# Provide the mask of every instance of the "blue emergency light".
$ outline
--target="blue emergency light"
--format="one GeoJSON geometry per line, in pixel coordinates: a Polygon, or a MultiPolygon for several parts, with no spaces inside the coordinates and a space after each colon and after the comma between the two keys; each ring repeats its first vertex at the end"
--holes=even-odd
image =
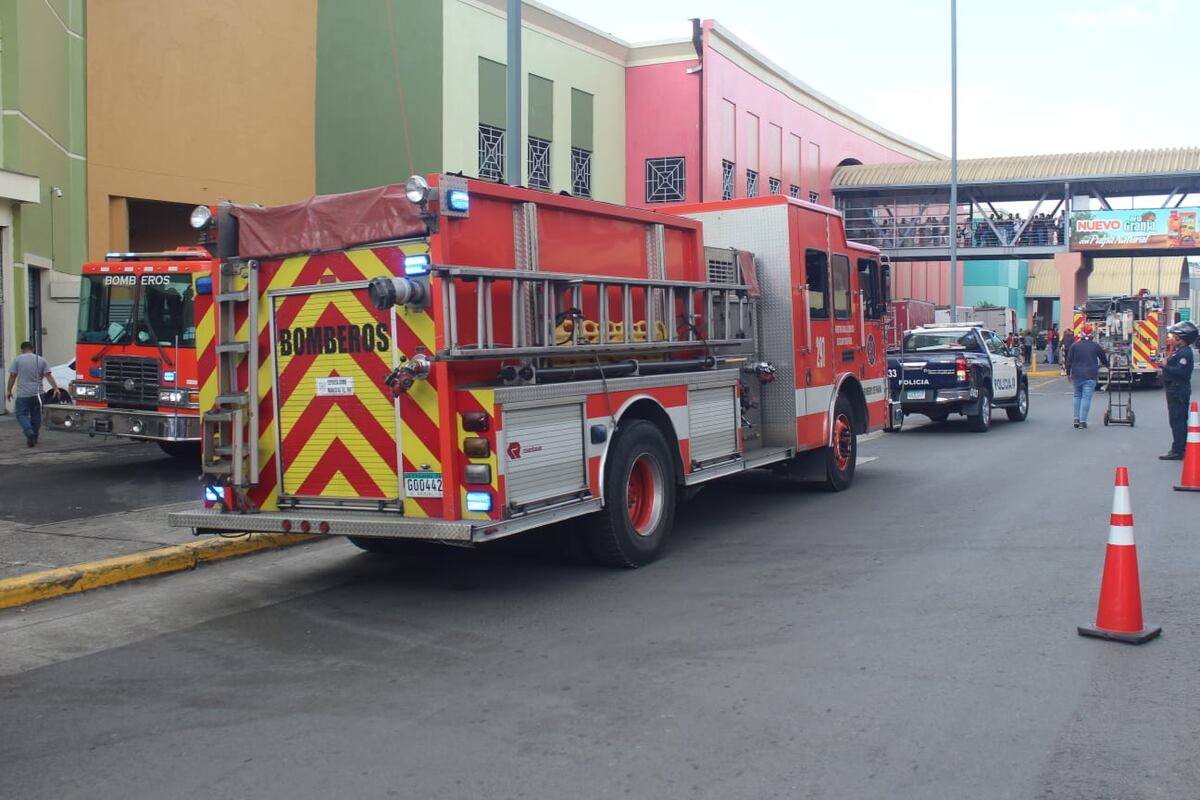
{"type": "Polygon", "coordinates": [[[209,276],[203,276],[197,278],[195,282],[195,290],[197,295],[212,295],[212,278],[209,276]]]}
{"type": "Polygon", "coordinates": [[[468,491],[466,494],[466,508],[468,512],[479,512],[486,513],[492,511],[492,496],[490,492],[484,491],[468,491]]]}
{"type": "Polygon", "coordinates": [[[173,383],[176,379],[176,371],[164,371],[162,374],[162,381],[165,383],[173,383]]]}
{"type": "Polygon", "coordinates": [[[223,504],[225,496],[225,487],[220,485],[210,484],[205,487],[204,494],[206,503],[211,504],[223,504]]]}
{"type": "Polygon", "coordinates": [[[430,266],[430,257],[427,255],[410,255],[405,257],[404,262],[405,276],[419,276],[428,274],[430,266]]]}
{"type": "Polygon", "coordinates": [[[459,189],[452,189],[447,192],[447,205],[450,210],[459,213],[467,213],[469,210],[470,199],[467,191],[459,189]]]}

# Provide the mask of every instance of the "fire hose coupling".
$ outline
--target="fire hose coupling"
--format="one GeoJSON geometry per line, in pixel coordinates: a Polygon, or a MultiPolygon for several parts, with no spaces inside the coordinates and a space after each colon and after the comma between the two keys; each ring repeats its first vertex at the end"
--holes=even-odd
{"type": "Polygon", "coordinates": [[[424,307],[429,303],[430,293],[428,279],[390,276],[382,276],[370,280],[368,287],[368,294],[374,307],[380,310],[386,310],[398,305],[424,307]]]}
{"type": "Polygon", "coordinates": [[[423,353],[418,353],[410,360],[402,359],[405,363],[393,370],[385,379],[385,384],[391,388],[394,398],[409,390],[417,380],[427,380],[432,370],[433,359],[423,353]]]}

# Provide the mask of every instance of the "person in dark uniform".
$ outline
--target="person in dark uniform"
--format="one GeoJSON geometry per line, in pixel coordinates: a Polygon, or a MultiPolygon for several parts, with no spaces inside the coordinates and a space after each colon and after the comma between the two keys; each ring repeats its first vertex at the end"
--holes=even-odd
{"type": "Polygon", "coordinates": [[[1187,420],[1191,390],[1191,382],[1194,365],[1193,347],[1200,333],[1192,321],[1184,321],[1171,326],[1168,330],[1172,347],[1171,355],[1160,364],[1173,442],[1170,450],[1158,458],[1162,460],[1181,460],[1184,456],[1187,432],[1187,420]]]}

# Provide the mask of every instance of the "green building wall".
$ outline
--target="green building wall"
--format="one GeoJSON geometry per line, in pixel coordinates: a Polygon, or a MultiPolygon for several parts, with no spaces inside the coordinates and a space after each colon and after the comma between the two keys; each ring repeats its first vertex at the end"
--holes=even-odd
{"type": "Polygon", "coordinates": [[[337,193],[404,181],[414,173],[423,174],[442,170],[443,0],[319,0],[316,51],[316,192],[337,193]]]}
{"type": "Polygon", "coordinates": [[[66,357],[74,345],[74,302],[57,302],[51,298],[72,293],[68,276],[77,275],[86,256],[87,228],[87,197],[84,0],[50,0],[31,2],[0,1],[0,168],[39,177],[41,185],[40,203],[14,206],[12,254],[5,254],[5,267],[12,270],[5,301],[5,329],[3,335],[5,353],[11,356],[15,342],[32,337],[28,326],[26,266],[51,267],[42,284],[43,327],[47,330],[43,348],[52,361],[66,357]],[[59,187],[61,198],[52,189],[59,187]]]}
{"type": "Polygon", "coordinates": [[[1029,271],[1028,261],[1022,260],[983,260],[966,262],[963,281],[963,304],[973,306],[985,304],[1016,309],[1019,326],[1027,326],[1025,292],[1029,271]]]}

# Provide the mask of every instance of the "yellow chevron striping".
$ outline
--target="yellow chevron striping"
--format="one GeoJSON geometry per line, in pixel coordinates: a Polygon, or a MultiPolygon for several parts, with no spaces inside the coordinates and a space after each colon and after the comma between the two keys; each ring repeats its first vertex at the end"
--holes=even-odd
{"type": "MultiPolygon", "coordinates": [[[[286,491],[293,494],[316,469],[335,440],[340,440],[353,455],[374,484],[381,497],[394,497],[397,493],[397,475],[340,407],[332,405],[313,434],[287,466],[284,476],[286,491]]],[[[351,498],[359,496],[357,491],[342,492],[349,484],[334,492],[327,488],[321,495],[351,498]]],[[[293,421],[281,420],[281,430],[285,439],[293,421]]]]}

